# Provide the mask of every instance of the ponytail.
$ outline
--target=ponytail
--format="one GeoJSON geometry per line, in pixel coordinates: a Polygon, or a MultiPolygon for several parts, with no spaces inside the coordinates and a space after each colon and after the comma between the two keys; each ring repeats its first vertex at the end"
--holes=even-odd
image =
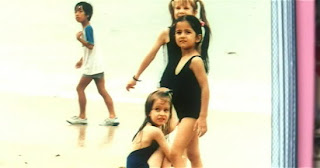
{"type": "Polygon", "coordinates": [[[211,34],[211,30],[209,24],[209,23],[206,17],[206,13],[203,1],[201,0],[195,0],[195,3],[199,3],[200,5],[200,16],[201,22],[202,20],[205,24],[206,26],[207,24],[206,33],[211,34]]]}
{"type": "Polygon", "coordinates": [[[203,27],[205,29],[205,33],[202,34],[204,34],[203,39],[201,43],[201,56],[204,62],[205,69],[208,74],[209,70],[209,62],[208,51],[210,39],[210,30],[209,26],[205,24],[203,27]]]}

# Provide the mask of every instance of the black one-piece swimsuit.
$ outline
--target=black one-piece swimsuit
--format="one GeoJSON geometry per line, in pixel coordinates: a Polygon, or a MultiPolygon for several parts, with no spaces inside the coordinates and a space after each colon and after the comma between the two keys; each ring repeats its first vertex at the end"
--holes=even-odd
{"type": "Polygon", "coordinates": [[[162,75],[160,82],[160,87],[165,87],[171,89],[173,88],[172,82],[174,78],[174,69],[179,61],[181,57],[181,49],[179,48],[174,40],[175,38],[174,34],[175,32],[172,27],[169,27],[169,35],[170,41],[166,44],[167,46],[167,57],[168,62],[166,67],[162,75]]]}
{"type": "Polygon", "coordinates": [[[172,101],[177,113],[179,120],[181,120],[186,117],[190,117],[196,119],[199,117],[201,105],[201,89],[197,79],[195,75],[191,69],[190,70],[190,65],[193,58],[197,57],[199,56],[192,56],[177,75],[174,71],[174,78],[172,82],[173,90],[173,94],[172,101]]]}

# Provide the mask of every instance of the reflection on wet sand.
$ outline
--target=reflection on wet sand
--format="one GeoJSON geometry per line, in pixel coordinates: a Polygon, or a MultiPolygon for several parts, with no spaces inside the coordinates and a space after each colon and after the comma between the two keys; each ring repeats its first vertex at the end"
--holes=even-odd
{"type": "Polygon", "coordinates": [[[87,126],[88,125],[77,125],[79,126],[74,126],[77,127],[79,129],[78,142],[78,146],[81,147],[85,147],[86,132],[87,126]]]}
{"type": "Polygon", "coordinates": [[[104,138],[103,139],[101,146],[101,147],[107,145],[112,145],[113,140],[115,135],[115,130],[119,127],[115,126],[108,126],[107,128],[106,126],[107,132],[104,138]]]}
{"type": "MultiPolygon", "coordinates": [[[[99,148],[103,148],[105,146],[112,145],[112,141],[113,141],[115,134],[115,130],[119,127],[113,126],[106,126],[105,129],[106,129],[106,133],[105,136],[101,137],[102,141],[99,146],[99,148]]],[[[77,140],[77,146],[80,147],[86,147],[86,141],[87,127],[89,126],[85,125],[69,125],[71,126],[75,128],[75,129],[79,131],[78,137],[77,140]]]]}
{"type": "MultiPolygon", "coordinates": [[[[5,152],[0,152],[0,168],[25,168],[27,162],[27,167],[34,168],[90,168],[117,168],[125,166],[126,162],[126,158],[130,151],[131,143],[132,138],[141,124],[144,115],[143,110],[143,105],[137,104],[118,104],[119,117],[121,123],[118,127],[106,126],[99,126],[100,121],[105,117],[103,113],[90,113],[89,125],[70,125],[64,120],[74,113],[57,113],[55,112],[74,108],[74,100],[70,100],[50,98],[35,98],[7,95],[3,100],[3,108],[6,112],[0,120],[0,149],[5,152]],[[36,106],[33,102],[41,103],[41,106],[36,106]],[[17,107],[17,102],[21,102],[17,107]],[[26,120],[31,121],[26,124],[26,120]]],[[[206,168],[214,167],[265,168],[270,167],[271,160],[270,123],[270,114],[247,113],[243,112],[236,113],[226,112],[210,111],[208,122],[208,131],[206,135],[200,138],[200,149],[203,162],[206,168]]],[[[104,109],[104,104],[92,102],[93,111],[99,111],[99,109],[104,109]]]]}

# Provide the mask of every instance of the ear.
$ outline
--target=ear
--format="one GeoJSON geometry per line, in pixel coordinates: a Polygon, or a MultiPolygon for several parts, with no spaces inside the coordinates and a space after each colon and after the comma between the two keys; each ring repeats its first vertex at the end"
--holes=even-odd
{"type": "Polygon", "coordinates": [[[202,34],[198,34],[196,37],[196,42],[199,43],[201,42],[202,38],[202,34]]]}

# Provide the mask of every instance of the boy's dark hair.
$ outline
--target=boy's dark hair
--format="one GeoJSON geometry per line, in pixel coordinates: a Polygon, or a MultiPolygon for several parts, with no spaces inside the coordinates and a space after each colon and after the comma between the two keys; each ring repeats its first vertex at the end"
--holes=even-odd
{"type": "Polygon", "coordinates": [[[92,5],[86,2],[83,1],[78,3],[75,5],[75,12],[80,5],[83,9],[85,13],[88,17],[88,21],[90,21],[91,18],[93,13],[93,9],[92,5]]]}

